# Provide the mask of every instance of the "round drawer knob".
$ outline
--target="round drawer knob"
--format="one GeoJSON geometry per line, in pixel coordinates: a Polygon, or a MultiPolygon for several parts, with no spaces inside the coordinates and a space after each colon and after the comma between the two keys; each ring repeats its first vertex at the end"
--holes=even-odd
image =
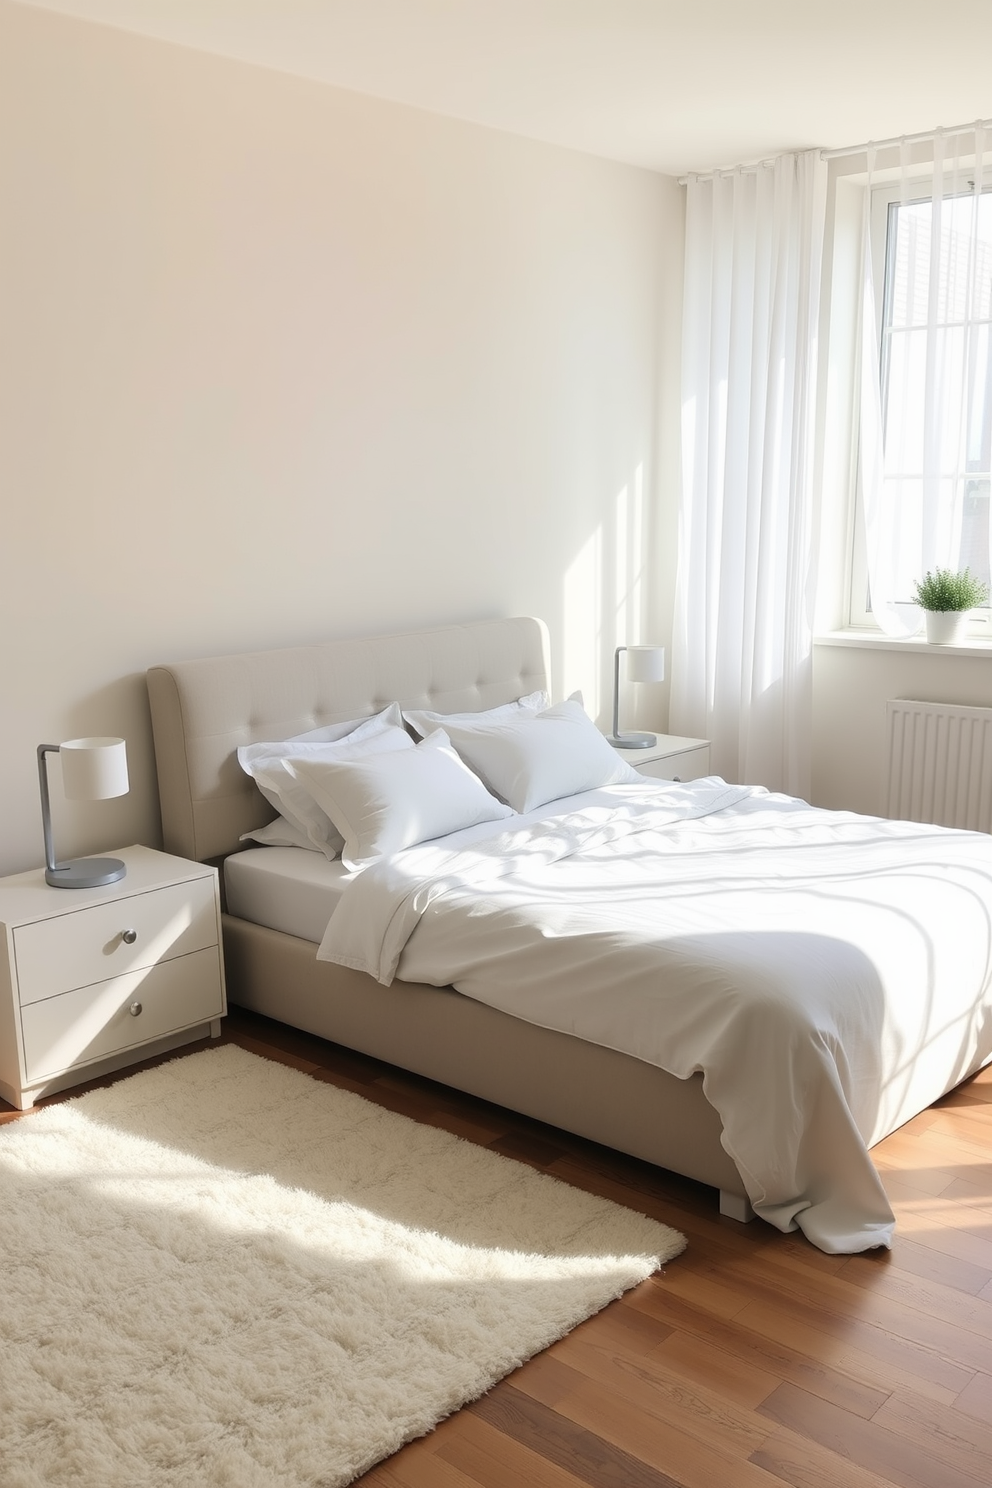
{"type": "Polygon", "coordinates": [[[137,939],[137,931],[132,928],[121,931],[121,938],[124,944],[133,945],[137,939]]]}
{"type": "Polygon", "coordinates": [[[140,1015],[142,1011],[142,1003],[139,1001],[134,1001],[129,1006],[128,1010],[131,1016],[136,1017],[140,1015]]]}

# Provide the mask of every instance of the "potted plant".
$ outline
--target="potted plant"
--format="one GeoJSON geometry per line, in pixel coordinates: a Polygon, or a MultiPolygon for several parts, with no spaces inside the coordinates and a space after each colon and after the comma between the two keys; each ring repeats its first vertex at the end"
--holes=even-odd
{"type": "Polygon", "coordinates": [[[955,644],[962,639],[970,611],[987,603],[989,593],[988,585],[974,577],[967,568],[958,572],[943,568],[938,568],[915,583],[915,600],[925,612],[927,641],[933,644],[955,644]]]}

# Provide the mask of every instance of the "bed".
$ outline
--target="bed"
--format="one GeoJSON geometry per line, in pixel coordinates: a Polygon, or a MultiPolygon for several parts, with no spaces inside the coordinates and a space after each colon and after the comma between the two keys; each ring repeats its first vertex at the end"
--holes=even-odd
{"type": "MultiPolygon", "coordinates": [[[[241,914],[224,914],[229,998],[243,1006],[688,1176],[719,1190],[722,1213],[750,1218],[750,1199],[780,1229],[801,1228],[824,1250],[851,1251],[891,1243],[891,1213],[865,1149],[992,1057],[991,933],[992,842],[981,836],[814,812],[798,803],[712,782],[679,788],[629,784],[575,801],[568,829],[583,847],[559,853],[549,873],[580,872],[602,850],[604,822],[635,812],[641,864],[668,861],[650,892],[679,929],[679,976],[687,976],[683,1005],[701,1011],[716,982],[734,1006],[718,1038],[711,1019],[704,1042],[722,1048],[711,1066],[697,1026],[674,1055],[651,1052],[635,1025],[646,987],[604,972],[610,995],[597,999],[594,977],[558,972],[553,997],[574,980],[580,1001],[555,1014],[521,998],[530,965],[556,939],[539,926],[502,975],[478,956],[478,907],[457,875],[512,858],[518,821],[489,824],[466,861],[464,844],[429,843],[354,876],[326,899],[328,876],[312,854],[285,850],[283,929],[257,921],[250,884],[281,849],[244,849],[243,836],[267,823],[275,813],[237,762],[238,748],[372,715],[393,704],[445,714],[490,709],[548,687],[548,634],[539,620],[520,618],[158,666],[148,673],[165,848],[193,860],[229,860],[241,914]],[[829,1027],[815,1029],[800,1058],[796,1029],[761,1023],[771,1005],[790,995],[789,976],[815,999],[837,993],[868,1029],[853,1060],[831,1010],[829,1027]],[[815,1107],[790,1160],[802,1170],[796,1203],[781,1203],[773,1174],[756,1173],[763,1139],[771,1155],[791,1102],[815,1107]],[[699,923],[698,876],[751,855],[761,871],[714,898],[727,924],[699,923]],[[733,971],[756,951],[775,955],[774,994],[758,992],[759,1015],[743,1017],[733,971]],[[805,905],[792,901],[796,863],[811,865],[805,905]],[[790,1093],[758,1129],[772,1079],[790,1093]],[[466,991],[432,983],[448,960],[466,991]],[[805,832],[798,858],[772,849],[805,832]],[[601,1021],[605,1003],[634,1036],[601,1021]],[[320,938],[321,905],[339,903],[320,938]],[[793,880],[785,894],[774,889],[778,872],[793,880]],[[406,926],[390,957],[383,949],[406,926]],[[870,871],[871,893],[858,887],[870,871]]],[[[485,902],[516,923],[521,909],[510,887],[485,883],[485,902]]],[[[562,837],[553,806],[527,825],[527,844],[562,837]]],[[[631,920],[627,942],[641,948],[644,926],[631,920]]]]}

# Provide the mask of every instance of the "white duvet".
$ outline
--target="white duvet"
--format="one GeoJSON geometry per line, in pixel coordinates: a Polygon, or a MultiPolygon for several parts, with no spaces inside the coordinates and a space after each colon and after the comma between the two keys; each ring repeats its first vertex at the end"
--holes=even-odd
{"type": "Polygon", "coordinates": [[[739,1168],[756,1213],[785,1231],[799,1226],[824,1251],[848,1252],[891,1243],[893,1215],[866,1149],[992,1057],[992,838],[977,834],[813,809],[800,801],[710,779],[681,786],[651,781],[588,793],[507,825],[501,822],[406,851],[364,870],[344,894],[329,923],[318,957],[368,972],[384,984],[398,978],[446,986],[531,1022],[620,1050],[684,1078],[701,1070],[706,1095],[722,1117],[724,1146],[739,1168]]]}

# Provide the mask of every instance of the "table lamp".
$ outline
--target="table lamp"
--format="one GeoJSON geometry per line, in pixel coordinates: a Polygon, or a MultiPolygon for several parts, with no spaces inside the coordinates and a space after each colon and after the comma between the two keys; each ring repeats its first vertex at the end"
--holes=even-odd
{"type": "Polygon", "coordinates": [[[79,859],[56,865],[53,845],[47,763],[45,755],[57,752],[61,759],[64,793],[68,799],[83,800],[108,799],[126,794],[129,788],[125,740],[111,737],[87,737],[66,741],[58,745],[40,745],[37,750],[46,863],[45,878],[49,885],[64,888],[89,888],[111,883],[125,876],[127,866],[120,859],[101,857],[79,859]]]}
{"type": "Polygon", "coordinates": [[[665,649],[658,646],[617,646],[615,654],[613,729],[609,741],[615,748],[647,748],[656,744],[657,736],[651,733],[637,732],[621,735],[618,726],[620,679],[620,659],[622,651],[627,653],[626,673],[628,682],[662,682],[665,676],[665,649]]]}

